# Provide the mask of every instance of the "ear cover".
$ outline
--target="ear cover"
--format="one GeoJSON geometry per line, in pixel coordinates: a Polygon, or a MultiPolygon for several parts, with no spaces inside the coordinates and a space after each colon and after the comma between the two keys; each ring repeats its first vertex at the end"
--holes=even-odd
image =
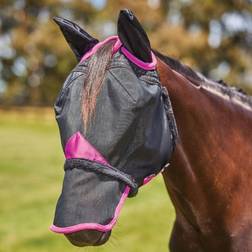
{"type": "Polygon", "coordinates": [[[151,62],[152,60],[151,50],[151,46],[148,38],[146,33],[137,19],[134,15],[130,10],[126,9],[127,10],[121,10],[118,19],[118,35],[124,47],[137,58],[145,62],[151,62]]]}
{"type": "Polygon", "coordinates": [[[78,61],[80,60],[82,56],[96,44],[99,42],[99,41],[91,36],[86,32],[79,26],[73,22],[63,18],[59,17],[54,17],[53,19],[59,26],[65,38],[75,55],[78,61]]]}

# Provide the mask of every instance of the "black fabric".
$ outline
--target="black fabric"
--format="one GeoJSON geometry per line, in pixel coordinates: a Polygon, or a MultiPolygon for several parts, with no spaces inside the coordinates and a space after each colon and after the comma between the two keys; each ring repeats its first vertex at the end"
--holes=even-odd
{"type": "Polygon", "coordinates": [[[99,173],[95,173],[91,171],[84,171],[80,169],[72,169],[70,170],[66,169],[65,173],[62,192],[57,203],[54,221],[54,225],[58,227],[67,227],[83,223],[90,223],[107,224],[112,220],[116,208],[126,186],[121,182],[99,173]]]}
{"type": "Polygon", "coordinates": [[[171,103],[169,96],[168,91],[165,87],[162,87],[162,92],[164,103],[164,108],[167,114],[168,124],[169,122],[169,127],[171,132],[172,142],[173,149],[172,152],[174,151],[176,144],[177,139],[178,137],[178,133],[175,119],[171,103]]]}
{"type": "Polygon", "coordinates": [[[69,159],[65,161],[64,169],[66,170],[79,169],[91,171],[105,175],[111,177],[116,180],[120,181],[129,186],[131,189],[129,196],[130,197],[132,197],[136,195],[138,191],[138,185],[132,176],[128,175],[117,169],[111,166],[106,166],[102,164],[92,161],[84,159],[76,158],[72,159],[69,159]]]}
{"type": "Polygon", "coordinates": [[[124,46],[130,52],[139,59],[145,62],[150,62],[152,61],[151,50],[151,46],[148,37],[146,33],[137,19],[131,11],[126,9],[127,10],[121,10],[119,15],[117,28],[118,26],[118,35],[124,46]]]}
{"type": "Polygon", "coordinates": [[[63,150],[69,138],[77,132],[81,133],[106,159],[113,168],[109,172],[104,172],[108,167],[85,161],[67,160],[64,181],[61,195],[58,202],[55,215],[54,224],[59,227],[65,227],[83,223],[89,223],[93,222],[105,225],[109,223],[113,217],[115,209],[121,199],[126,185],[130,185],[132,197],[143,183],[145,178],[151,175],[159,173],[164,166],[169,162],[174,149],[177,135],[176,126],[167,90],[161,87],[157,70],[143,70],[127,59],[119,50],[114,56],[105,76],[101,91],[98,96],[95,111],[89,126],[85,129],[82,121],[81,104],[83,84],[87,74],[87,67],[88,61],[78,64],[68,77],[55,103],[56,118],[59,126],[63,150]],[[98,167],[102,168],[98,172],[98,167]]]}
{"type": "Polygon", "coordinates": [[[59,17],[54,17],[53,19],[59,26],[64,36],[70,47],[74,53],[78,61],[79,61],[84,54],[96,44],[100,41],[94,38],[82,29],[81,27],[74,23],[66,19],[59,17]]]}

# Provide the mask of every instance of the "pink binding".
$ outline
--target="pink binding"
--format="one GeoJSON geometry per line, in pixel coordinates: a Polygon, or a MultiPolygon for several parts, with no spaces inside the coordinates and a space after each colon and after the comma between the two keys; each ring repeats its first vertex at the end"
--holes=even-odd
{"type": "Polygon", "coordinates": [[[152,174],[144,178],[143,185],[145,185],[151,181],[151,180],[157,176],[156,174],[152,174]]]}
{"type": "Polygon", "coordinates": [[[139,67],[145,70],[153,70],[155,69],[157,64],[157,60],[153,52],[151,52],[152,57],[152,61],[150,62],[145,62],[137,58],[132,54],[124,47],[122,45],[121,41],[120,41],[118,36],[113,36],[109,37],[103,41],[98,43],[92,48],[82,57],[81,62],[82,62],[87,59],[97,51],[98,49],[99,48],[108,42],[114,40],[116,40],[115,44],[114,44],[112,52],[113,54],[115,53],[121,48],[122,53],[132,62],[139,67]]]}
{"type": "Polygon", "coordinates": [[[154,70],[156,68],[157,62],[155,55],[151,52],[152,58],[152,62],[144,62],[137,58],[132,54],[124,47],[122,47],[121,50],[124,55],[132,62],[139,67],[145,70],[154,70]]]}
{"type": "Polygon", "coordinates": [[[102,41],[98,43],[85,54],[84,55],[80,61],[81,62],[82,62],[87,59],[92,55],[102,46],[108,42],[114,40],[116,40],[115,44],[114,44],[112,53],[114,54],[114,53],[118,51],[118,50],[121,46],[122,45],[118,37],[119,36],[111,36],[109,37],[103,41],[102,41]]]}

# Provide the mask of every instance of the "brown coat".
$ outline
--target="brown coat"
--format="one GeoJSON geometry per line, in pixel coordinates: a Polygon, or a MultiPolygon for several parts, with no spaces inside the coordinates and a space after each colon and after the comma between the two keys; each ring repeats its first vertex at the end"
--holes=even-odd
{"type": "Polygon", "coordinates": [[[163,174],[168,191],[176,211],[176,218],[170,242],[170,248],[172,252],[215,252],[252,251],[252,136],[251,132],[252,122],[252,107],[243,95],[229,88],[217,83],[209,84],[201,82],[201,87],[196,85],[187,78],[159,60],[158,68],[162,84],[168,89],[173,107],[180,137],[170,167],[163,174]]]}

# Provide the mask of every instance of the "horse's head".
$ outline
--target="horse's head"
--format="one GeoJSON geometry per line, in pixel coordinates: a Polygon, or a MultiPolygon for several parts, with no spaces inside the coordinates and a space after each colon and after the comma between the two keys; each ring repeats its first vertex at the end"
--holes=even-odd
{"type": "Polygon", "coordinates": [[[148,37],[134,15],[128,9],[120,12],[118,23],[118,36],[111,37],[100,43],[75,24],[62,18],[55,18],[69,44],[80,62],[73,70],[66,80],[55,103],[56,118],[59,126],[62,144],[66,159],[65,166],[65,174],[62,192],[58,201],[52,231],[65,234],[72,243],[79,246],[92,245],[100,245],[107,241],[124,202],[127,197],[135,196],[139,188],[160,172],[168,162],[175,145],[176,129],[167,91],[161,87],[156,67],[157,62],[154,54],[152,53],[148,37]]]}

